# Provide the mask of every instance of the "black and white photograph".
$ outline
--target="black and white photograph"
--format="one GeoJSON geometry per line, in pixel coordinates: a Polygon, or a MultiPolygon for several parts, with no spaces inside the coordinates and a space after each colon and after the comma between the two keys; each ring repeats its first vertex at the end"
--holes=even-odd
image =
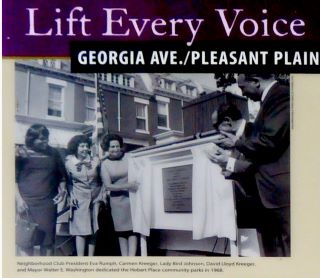
{"type": "Polygon", "coordinates": [[[15,238],[16,256],[155,256],[252,257],[291,257],[290,192],[290,134],[291,128],[290,74],[262,73],[71,73],[69,59],[15,59],[14,77],[15,93],[15,132],[14,136],[16,185],[15,202],[15,238]]]}

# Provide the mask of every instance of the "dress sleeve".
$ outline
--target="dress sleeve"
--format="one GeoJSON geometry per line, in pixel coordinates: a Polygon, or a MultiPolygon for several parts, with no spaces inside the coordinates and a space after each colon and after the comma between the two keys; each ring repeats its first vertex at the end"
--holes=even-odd
{"type": "Polygon", "coordinates": [[[97,157],[93,157],[93,162],[94,162],[96,166],[97,176],[97,182],[99,185],[100,187],[103,183],[102,184],[101,171],[101,162],[99,158],[97,157]]]}
{"type": "Polygon", "coordinates": [[[59,182],[63,181],[67,181],[68,177],[65,165],[61,156],[59,152],[55,149],[53,149],[54,154],[54,158],[56,162],[56,174],[59,181],[59,182]]]}
{"type": "Polygon", "coordinates": [[[19,181],[20,174],[22,170],[24,162],[24,159],[20,158],[21,157],[16,157],[15,160],[15,182],[18,183],[19,181]]]}
{"type": "Polygon", "coordinates": [[[19,180],[19,177],[22,170],[24,166],[28,159],[28,156],[26,148],[21,146],[17,146],[16,148],[15,159],[15,174],[16,184],[19,180]]]}
{"type": "Polygon", "coordinates": [[[108,186],[111,185],[112,182],[111,179],[107,164],[107,161],[106,160],[102,162],[101,165],[100,173],[102,180],[104,186],[108,186]]]}

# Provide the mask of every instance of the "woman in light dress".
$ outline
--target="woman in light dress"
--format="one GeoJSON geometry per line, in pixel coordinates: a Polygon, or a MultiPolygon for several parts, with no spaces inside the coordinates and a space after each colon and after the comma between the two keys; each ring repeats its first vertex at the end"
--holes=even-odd
{"type": "Polygon", "coordinates": [[[69,187],[71,207],[70,214],[70,234],[76,236],[76,250],[78,256],[84,256],[87,243],[88,245],[88,256],[93,256],[95,248],[95,236],[98,229],[98,223],[97,219],[99,207],[99,202],[103,200],[101,188],[101,184],[99,181],[99,171],[100,163],[98,157],[91,157],[90,152],[90,139],[83,135],[76,135],[68,142],[68,150],[70,155],[67,156],[65,165],[71,182],[69,187]]]}
{"type": "Polygon", "coordinates": [[[115,229],[118,237],[122,257],[123,256],[136,256],[138,234],[133,232],[129,195],[129,191],[137,191],[138,183],[128,183],[128,161],[127,156],[123,151],[123,138],[114,134],[108,134],[103,139],[101,143],[101,147],[108,154],[101,163],[101,177],[106,190],[110,191],[110,199],[111,211],[115,229]]]}

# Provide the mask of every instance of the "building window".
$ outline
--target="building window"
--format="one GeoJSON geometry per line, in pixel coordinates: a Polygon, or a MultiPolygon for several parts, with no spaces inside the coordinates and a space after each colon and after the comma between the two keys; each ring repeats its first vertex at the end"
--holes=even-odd
{"type": "Polygon", "coordinates": [[[129,87],[130,87],[130,77],[124,76],[123,79],[123,85],[129,87]]]}
{"type": "Polygon", "coordinates": [[[187,86],[186,89],[186,94],[190,96],[194,96],[195,94],[195,88],[194,88],[187,86]]]}
{"type": "Polygon", "coordinates": [[[48,104],[48,116],[59,117],[60,119],[63,115],[63,87],[57,85],[51,84],[49,84],[48,104]]]}
{"type": "Polygon", "coordinates": [[[101,74],[98,74],[98,78],[99,78],[103,81],[107,81],[107,74],[103,73],[99,73],[101,74]]]}
{"type": "Polygon", "coordinates": [[[86,121],[91,122],[89,121],[94,121],[96,118],[96,96],[95,94],[90,92],[86,92],[86,121]]]}
{"type": "Polygon", "coordinates": [[[63,80],[48,77],[47,76],[46,81],[48,84],[48,106],[47,113],[48,117],[53,117],[59,119],[63,119],[64,115],[64,91],[67,86],[67,82],[63,80]]]}
{"type": "Polygon", "coordinates": [[[49,59],[41,59],[37,61],[39,62],[38,63],[43,66],[56,69],[62,69],[62,64],[61,60],[49,59]]]}
{"type": "Polygon", "coordinates": [[[159,86],[164,89],[168,91],[176,91],[176,83],[173,81],[162,79],[160,79],[159,82],[159,86]]]}
{"type": "Polygon", "coordinates": [[[149,101],[144,99],[136,98],[134,98],[136,110],[136,131],[138,132],[149,133],[148,126],[148,109],[149,101]]]}
{"type": "Polygon", "coordinates": [[[169,129],[169,105],[170,99],[165,97],[160,96],[156,96],[157,104],[157,118],[158,128],[163,129],[169,129]]]}
{"type": "Polygon", "coordinates": [[[160,87],[164,89],[165,87],[165,80],[164,79],[160,79],[159,82],[160,87]]]}
{"type": "Polygon", "coordinates": [[[147,124],[146,126],[147,118],[147,105],[139,103],[136,103],[136,119],[137,129],[143,130],[147,130],[147,124]]]}
{"type": "Polygon", "coordinates": [[[70,67],[69,63],[68,63],[64,61],[60,61],[61,64],[60,65],[61,70],[68,71],[70,71],[70,67]]]}
{"type": "Polygon", "coordinates": [[[111,82],[114,83],[119,84],[119,75],[117,74],[111,74],[111,82]]]}
{"type": "Polygon", "coordinates": [[[166,103],[159,102],[157,103],[158,119],[158,127],[161,127],[168,128],[168,104],[166,103]]]}
{"type": "Polygon", "coordinates": [[[170,83],[166,81],[165,84],[165,88],[166,90],[170,90],[171,88],[170,83]]]}

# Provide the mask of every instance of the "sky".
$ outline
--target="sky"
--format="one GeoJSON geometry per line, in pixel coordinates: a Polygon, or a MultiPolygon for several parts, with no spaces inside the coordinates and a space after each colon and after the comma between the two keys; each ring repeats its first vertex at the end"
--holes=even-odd
{"type": "Polygon", "coordinates": [[[182,79],[190,79],[193,81],[197,82],[204,87],[214,90],[218,89],[217,88],[216,85],[216,81],[214,77],[214,73],[208,73],[202,74],[204,73],[173,73],[172,75],[176,76],[182,79]]]}

